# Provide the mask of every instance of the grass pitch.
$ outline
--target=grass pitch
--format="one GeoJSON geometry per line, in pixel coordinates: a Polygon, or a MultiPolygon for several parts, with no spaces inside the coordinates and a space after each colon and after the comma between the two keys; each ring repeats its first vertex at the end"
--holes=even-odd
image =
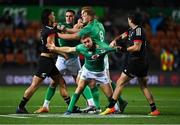
{"type": "MultiPolygon", "coordinates": [[[[28,86],[13,86],[9,87],[1,86],[0,89],[0,124],[180,124],[180,88],[170,87],[150,87],[156,102],[157,107],[161,111],[161,115],[156,117],[151,116],[147,115],[150,111],[150,107],[145,98],[138,87],[126,87],[123,91],[123,98],[128,101],[128,105],[125,110],[124,114],[116,114],[104,116],[101,116],[97,114],[74,114],[69,116],[65,116],[62,114],[66,111],[67,107],[65,103],[57,90],[51,102],[50,108],[50,112],[45,114],[33,114],[33,112],[39,108],[43,103],[44,97],[47,87],[48,86],[41,86],[33,96],[26,106],[30,114],[15,114],[16,107],[21,99],[25,90],[28,86]]],[[[108,103],[106,98],[100,90],[100,97],[101,107],[103,111],[108,103]]],[[[86,106],[86,102],[84,100],[82,95],[78,101],[77,105],[83,108],[86,106]]],[[[75,89],[76,88],[71,86],[67,88],[71,96],[75,89]]]]}

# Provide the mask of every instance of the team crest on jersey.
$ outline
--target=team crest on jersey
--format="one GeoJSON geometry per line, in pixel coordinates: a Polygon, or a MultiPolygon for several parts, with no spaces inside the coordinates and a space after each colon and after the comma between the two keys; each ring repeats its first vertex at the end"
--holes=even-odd
{"type": "Polygon", "coordinates": [[[105,53],[105,50],[103,49],[100,50],[101,53],[105,53]]]}
{"type": "Polygon", "coordinates": [[[96,59],[101,55],[98,54],[96,54],[91,57],[92,59],[96,59]]]}
{"type": "Polygon", "coordinates": [[[88,54],[92,54],[92,52],[90,51],[88,51],[88,54]]]}

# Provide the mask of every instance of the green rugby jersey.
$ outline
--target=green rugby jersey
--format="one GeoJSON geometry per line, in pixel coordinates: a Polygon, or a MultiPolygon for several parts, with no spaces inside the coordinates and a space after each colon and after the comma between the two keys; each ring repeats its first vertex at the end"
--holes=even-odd
{"type": "Polygon", "coordinates": [[[109,52],[116,51],[116,49],[109,47],[102,48],[101,46],[101,48],[97,48],[93,51],[91,51],[82,44],[78,45],[76,47],[76,52],[80,53],[84,56],[85,60],[84,66],[89,70],[95,72],[99,72],[103,71],[105,67],[104,64],[104,59],[105,55],[109,52]]]}
{"type": "Polygon", "coordinates": [[[101,23],[96,19],[95,19],[90,23],[88,24],[78,32],[78,36],[82,38],[83,36],[88,35],[90,36],[93,42],[94,42],[101,47],[105,47],[109,46],[107,42],[105,40],[105,30],[103,24],[101,23]]]}
{"type": "MultiPolygon", "coordinates": [[[[73,41],[65,40],[61,38],[57,38],[56,45],[56,46],[63,47],[63,46],[74,47],[79,44],[80,44],[80,41],[73,41]]],[[[73,28],[73,25],[72,24],[62,23],[57,24],[59,25],[63,25],[67,28],[73,28]]],[[[77,57],[77,54],[73,53],[68,53],[68,57],[70,58],[77,57]]]]}

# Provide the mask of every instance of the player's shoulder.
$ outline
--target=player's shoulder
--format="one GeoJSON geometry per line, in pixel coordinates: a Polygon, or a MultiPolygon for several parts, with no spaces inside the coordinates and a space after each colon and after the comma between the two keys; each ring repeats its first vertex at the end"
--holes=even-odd
{"type": "Polygon", "coordinates": [[[144,31],[142,27],[141,26],[137,26],[135,29],[136,35],[142,35],[144,31]]]}
{"type": "Polygon", "coordinates": [[[138,26],[134,29],[137,30],[142,30],[142,27],[140,26],[138,26]]]}
{"type": "Polygon", "coordinates": [[[84,45],[83,44],[79,44],[75,47],[79,49],[84,47],[84,45]]]}
{"type": "Polygon", "coordinates": [[[53,28],[54,27],[44,26],[43,25],[41,32],[43,34],[51,34],[55,32],[53,28]]]}
{"type": "Polygon", "coordinates": [[[88,27],[100,24],[100,22],[96,19],[95,19],[87,25],[86,26],[88,27]]]}
{"type": "Polygon", "coordinates": [[[82,52],[86,51],[86,47],[82,44],[80,44],[76,46],[76,51],[81,53],[82,52]]]}

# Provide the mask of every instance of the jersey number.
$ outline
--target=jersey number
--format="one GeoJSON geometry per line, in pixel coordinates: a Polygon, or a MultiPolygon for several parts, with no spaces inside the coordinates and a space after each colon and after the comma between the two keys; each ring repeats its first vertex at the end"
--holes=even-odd
{"type": "Polygon", "coordinates": [[[99,33],[100,41],[103,42],[104,40],[104,36],[103,31],[100,31],[99,33]]]}

